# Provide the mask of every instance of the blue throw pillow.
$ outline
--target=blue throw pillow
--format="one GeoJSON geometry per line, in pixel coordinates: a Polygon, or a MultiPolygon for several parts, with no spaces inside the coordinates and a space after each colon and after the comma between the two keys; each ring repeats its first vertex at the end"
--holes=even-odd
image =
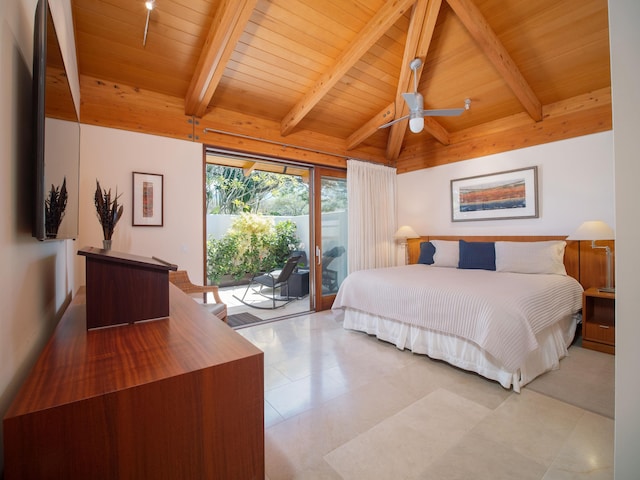
{"type": "Polygon", "coordinates": [[[459,240],[459,261],[458,268],[463,269],[482,269],[496,271],[495,258],[495,246],[494,242],[467,242],[463,240],[459,240]]]}
{"type": "Polygon", "coordinates": [[[432,265],[434,262],[435,246],[430,242],[420,242],[420,253],[419,258],[417,263],[420,264],[432,265]]]}

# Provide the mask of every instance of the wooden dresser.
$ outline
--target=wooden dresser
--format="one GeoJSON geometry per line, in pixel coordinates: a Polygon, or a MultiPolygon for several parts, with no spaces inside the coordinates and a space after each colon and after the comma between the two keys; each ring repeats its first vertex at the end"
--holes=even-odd
{"type": "Polygon", "coordinates": [[[84,292],[78,292],[4,418],[5,479],[69,478],[90,479],[264,479],[264,404],[263,353],[240,335],[204,310],[175,286],[170,285],[170,316],[166,318],[87,331],[84,292]]]}

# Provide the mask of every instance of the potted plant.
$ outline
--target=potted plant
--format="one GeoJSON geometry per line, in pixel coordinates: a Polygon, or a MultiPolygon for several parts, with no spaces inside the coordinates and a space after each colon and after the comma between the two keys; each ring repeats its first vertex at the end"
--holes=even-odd
{"type": "Polygon", "coordinates": [[[118,204],[119,196],[116,189],[115,195],[112,199],[111,190],[103,190],[100,185],[98,180],[96,180],[96,189],[94,199],[98,219],[102,227],[104,236],[103,247],[107,250],[111,248],[111,242],[113,233],[116,225],[123,213],[123,205],[118,204]]]}

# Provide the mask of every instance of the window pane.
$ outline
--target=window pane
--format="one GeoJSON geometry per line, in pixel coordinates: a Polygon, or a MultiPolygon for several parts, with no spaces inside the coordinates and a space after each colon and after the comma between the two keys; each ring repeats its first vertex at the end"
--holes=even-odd
{"type": "Polygon", "coordinates": [[[347,198],[346,179],[330,177],[321,177],[321,230],[322,234],[321,241],[323,251],[322,258],[322,291],[323,295],[335,294],[347,274],[347,198]]]}

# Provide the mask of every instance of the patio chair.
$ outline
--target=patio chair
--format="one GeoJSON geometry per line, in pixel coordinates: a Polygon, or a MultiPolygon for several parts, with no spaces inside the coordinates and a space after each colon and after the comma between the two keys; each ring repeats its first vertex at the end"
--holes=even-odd
{"type": "Polygon", "coordinates": [[[219,295],[218,286],[214,285],[201,286],[193,284],[189,279],[187,271],[183,270],[176,271],[169,271],[169,281],[175,285],[187,294],[203,293],[203,302],[202,306],[215,316],[226,323],[227,321],[227,307],[225,303],[223,303],[219,295]],[[207,303],[207,293],[213,293],[215,303],[207,303]]]}
{"type": "Polygon", "coordinates": [[[338,272],[335,270],[327,268],[335,259],[341,257],[345,252],[345,248],[342,246],[335,246],[322,255],[322,282],[323,290],[329,293],[337,292],[338,288],[338,272]]]}
{"type": "Polygon", "coordinates": [[[234,297],[246,305],[253,308],[270,310],[284,306],[293,300],[290,296],[276,297],[276,291],[286,284],[291,274],[295,269],[301,256],[299,255],[289,257],[282,269],[259,275],[253,277],[244,293],[242,298],[234,297]],[[257,305],[254,303],[245,302],[245,297],[251,288],[257,293],[272,300],[272,307],[268,307],[257,305]],[[271,295],[266,295],[261,291],[265,287],[271,289],[271,295]],[[259,285],[259,290],[255,291],[256,285],[259,285]],[[283,302],[277,305],[276,302],[283,302]]]}

